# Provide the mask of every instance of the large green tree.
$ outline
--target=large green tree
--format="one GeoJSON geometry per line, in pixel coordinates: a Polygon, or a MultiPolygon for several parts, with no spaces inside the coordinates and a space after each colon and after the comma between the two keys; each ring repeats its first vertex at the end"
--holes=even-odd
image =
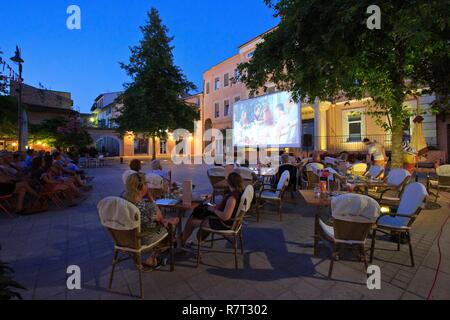
{"type": "Polygon", "coordinates": [[[193,121],[199,119],[199,113],[196,108],[184,102],[182,98],[188,94],[191,90],[195,90],[195,85],[187,80],[180,68],[174,65],[171,42],[173,38],[168,36],[168,30],[162,23],[157,10],[152,8],[148,15],[149,20],[147,24],[140,28],[143,35],[139,45],[131,47],[131,55],[128,64],[120,63],[122,67],[133,80],[125,85],[125,91],[122,97],[124,106],[121,111],[121,115],[116,119],[121,133],[128,131],[144,134],[152,138],[153,144],[153,158],[156,158],[155,137],[166,137],[166,131],[181,128],[193,131],[193,121]]]}
{"type": "MultiPolygon", "coordinates": [[[[280,22],[278,28],[264,36],[265,41],[258,46],[251,61],[240,65],[243,80],[249,88],[256,90],[268,82],[275,82],[279,88],[293,92],[295,98],[313,101],[317,97],[323,100],[334,100],[344,96],[350,99],[372,98],[369,104],[369,114],[375,118],[377,123],[392,134],[392,167],[402,166],[402,154],[401,145],[403,124],[410,115],[404,106],[404,100],[409,95],[419,95],[421,89],[428,89],[441,97],[440,101],[448,101],[448,96],[450,55],[449,27],[450,7],[447,0],[434,0],[424,1],[360,0],[356,1],[346,0],[264,0],[268,5],[273,7],[280,22]],[[366,11],[370,5],[377,5],[381,10],[381,29],[368,29],[367,21],[371,14],[366,11]]],[[[444,110],[448,106],[441,105],[444,110]]]]}

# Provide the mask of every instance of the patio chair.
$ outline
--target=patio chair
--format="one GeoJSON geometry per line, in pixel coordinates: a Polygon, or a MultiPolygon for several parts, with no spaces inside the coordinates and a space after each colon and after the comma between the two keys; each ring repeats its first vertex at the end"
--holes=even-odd
{"type": "Polygon", "coordinates": [[[376,200],[381,204],[394,205],[398,205],[401,196],[405,186],[409,181],[411,177],[410,172],[404,169],[399,168],[395,169],[392,169],[384,180],[388,187],[384,188],[380,188],[374,192],[369,192],[369,196],[373,197],[376,200]],[[394,194],[390,196],[386,195],[387,191],[394,194]]]}
{"type": "Polygon", "coordinates": [[[333,220],[332,225],[327,224],[317,214],[316,219],[316,227],[314,247],[314,252],[319,254],[319,241],[322,239],[332,244],[332,254],[329,268],[328,277],[332,277],[334,262],[338,257],[341,246],[349,246],[356,251],[359,260],[363,262],[366,270],[368,266],[365,251],[365,244],[368,235],[381,210],[379,204],[373,199],[367,196],[356,194],[345,194],[332,198],[331,209],[333,220]]]}
{"type": "Polygon", "coordinates": [[[391,213],[379,217],[376,223],[376,228],[373,230],[370,257],[370,262],[373,261],[375,247],[376,233],[381,232],[387,234],[397,234],[398,236],[397,250],[400,251],[400,248],[402,235],[406,236],[409,247],[411,263],[412,267],[414,267],[414,259],[410,233],[411,227],[424,206],[426,198],[428,195],[425,186],[418,182],[414,182],[406,186],[401,198],[398,208],[391,208],[391,213]]]}
{"type": "Polygon", "coordinates": [[[281,178],[281,174],[285,171],[289,171],[290,176],[288,188],[291,193],[291,198],[294,198],[294,194],[297,190],[298,185],[297,187],[298,178],[297,180],[298,174],[298,169],[295,165],[289,164],[284,164],[280,166],[279,165],[278,174],[278,178],[281,178]]]}
{"type": "Polygon", "coordinates": [[[215,166],[217,167],[209,168],[207,171],[208,178],[210,182],[213,189],[212,198],[213,202],[215,202],[215,197],[218,195],[222,195],[222,196],[227,192],[228,188],[223,182],[225,179],[225,168],[223,167],[215,166]]]}
{"type": "MultiPolygon", "coordinates": [[[[211,240],[208,241],[211,242],[211,249],[215,241],[226,240],[233,244],[235,261],[235,268],[238,269],[237,246],[237,238],[239,238],[241,250],[241,254],[244,254],[243,240],[242,233],[242,225],[245,215],[251,207],[254,195],[254,189],[252,185],[248,185],[242,194],[238,209],[232,225],[231,229],[227,230],[218,230],[210,228],[202,227],[203,223],[198,231],[201,235],[203,232],[207,232],[211,234],[211,240]],[[214,240],[215,233],[216,234],[222,237],[214,240]]],[[[201,236],[198,241],[197,250],[197,267],[199,266],[201,258],[201,247],[202,241],[201,236]]],[[[220,219],[217,217],[209,217],[209,219],[220,219]]]]}
{"type": "Polygon", "coordinates": [[[13,194],[8,195],[0,196],[0,208],[4,213],[10,217],[14,217],[13,212],[8,209],[10,209],[12,208],[10,203],[9,202],[10,199],[12,198],[13,194]]]}
{"type": "Polygon", "coordinates": [[[384,168],[380,166],[375,165],[371,165],[373,166],[370,166],[366,173],[365,172],[364,177],[366,177],[374,179],[380,179],[384,173],[384,168]]]}
{"type": "Polygon", "coordinates": [[[368,165],[365,163],[355,163],[354,165],[349,168],[350,174],[354,176],[360,176],[360,177],[364,176],[367,171],[368,165]]]}
{"type": "Polygon", "coordinates": [[[256,200],[256,204],[257,222],[261,221],[260,220],[260,212],[259,208],[263,205],[262,202],[267,203],[272,203],[278,205],[278,213],[280,217],[280,221],[282,221],[282,214],[281,209],[283,196],[286,189],[289,184],[290,176],[289,171],[284,171],[281,176],[277,184],[276,189],[274,189],[269,185],[263,185],[256,200]],[[271,187],[266,189],[267,186],[271,187]]]}
{"type": "MultiPolygon", "coordinates": [[[[141,232],[140,210],[134,204],[122,198],[116,197],[106,197],[98,203],[97,207],[102,225],[107,229],[114,242],[114,255],[108,288],[111,290],[112,283],[116,265],[128,259],[132,259],[138,271],[140,290],[140,296],[143,300],[144,296],[142,277],[142,254],[153,251],[161,245],[165,239],[172,240],[172,228],[170,228],[168,233],[154,239],[152,243],[143,245],[140,240],[149,234],[141,232]],[[123,257],[119,257],[121,253],[123,257]]],[[[171,261],[170,271],[174,271],[173,246],[173,242],[169,240],[169,245],[171,261]]]]}
{"type": "Polygon", "coordinates": [[[432,179],[428,177],[427,180],[427,191],[434,196],[435,196],[435,201],[436,203],[439,196],[439,193],[441,189],[448,190],[450,189],[450,165],[443,165],[436,168],[437,179],[432,179]],[[431,188],[435,188],[436,189],[436,193],[431,193],[431,188]]]}

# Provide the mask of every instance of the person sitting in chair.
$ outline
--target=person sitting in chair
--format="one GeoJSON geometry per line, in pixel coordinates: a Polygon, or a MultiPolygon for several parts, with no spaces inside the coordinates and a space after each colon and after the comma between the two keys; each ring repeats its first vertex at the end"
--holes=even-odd
{"type": "MultiPolygon", "coordinates": [[[[126,190],[123,198],[134,204],[139,210],[141,214],[141,232],[148,234],[141,240],[143,244],[150,244],[168,233],[167,228],[169,224],[174,225],[179,224],[179,218],[166,219],[163,215],[153,199],[146,182],[146,175],[142,173],[134,173],[129,176],[126,181],[126,190]]],[[[143,267],[147,270],[157,268],[161,265],[161,261],[157,257],[157,252],[155,252],[143,263],[143,267]]]]}
{"type": "Polygon", "coordinates": [[[222,202],[218,205],[205,205],[197,208],[188,220],[181,236],[181,243],[184,248],[188,239],[194,230],[198,228],[203,224],[204,227],[219,230],[226,230],[231,229],[239,206],[240,200],[244,190],[243,181],[242,177],[237,172],[233,172],[228,175],[227,180],[230,191],[230,193],[223,198],[222,202]]]}

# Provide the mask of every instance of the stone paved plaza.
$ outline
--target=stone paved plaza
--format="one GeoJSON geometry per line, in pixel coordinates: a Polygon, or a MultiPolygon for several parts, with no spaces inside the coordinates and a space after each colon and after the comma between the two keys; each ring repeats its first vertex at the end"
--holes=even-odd
{"type": "MultiPolygon", "coordinates": [[[[283,208],[284,221],[280,223],[273,207],[268,205],[262,215],[262,221],[258,224],[251,213],[244,228],[245,254],[239,270],[235,270],[231,246],[225,242],[216,244],[215,248],[203,255],[203,264],[197,269],[195,256],[190,254],[177,255],[175,271],[171,273],[168,266],[144,275],[145,299],[152,299],[330,299],[425,299],[432,285],[438,262],[437,237],[441,226],[449,214],[449,195],[444,193],[439,202],[440,208],[423,211],[414,225],[412,235],[416,264],[414,268],[410,267],[408,245],[402,245],[400,253],[396,251],[396,245],[387,239],[378,240],[374,263],[382,268],[382,290],[368,290],[363,264],[349,259],[336,262],[332,281],[327,278],[330,250],[322,246],[320,258],[314,258],[312,246],[315,209],[306,205],[298,194],[293,199],[288,193],[283,208]]],[[[112,291],[107,290],[113,250],[112,240],[100,224],[96,208],[97,202],[105,196],[118,195],[124,190],[120,176],[127,167],[116,162],[104,168],[89,169],[90,175],[95,176],[94,188],[89,197],[79,206],[62,210],[52,208],[49,212],[37,215],[12,218],[0,215],[0,259],[10,263],[16,272],[16,279],[29,289],[22,294],[25,299],[138,299],[139,288],[137,271],[131,262],[123,262],[117,269],[112,291]],[[66,268],[70,265],[77,265],[81,268],[82,290],[69,291],[66,287],[66,268]]],[[[437,282],[432,295],[432,299],[450,299],[450,229],[447,224],[440,242],[443,254],[437,282]]],[[[198,192],[206,192],[210,190],[206,174],[206,166],[175,166],[165,163],[166,167],[172,167],[174,180],[181,181],[188,177],[192,178],[198,192]]]]}

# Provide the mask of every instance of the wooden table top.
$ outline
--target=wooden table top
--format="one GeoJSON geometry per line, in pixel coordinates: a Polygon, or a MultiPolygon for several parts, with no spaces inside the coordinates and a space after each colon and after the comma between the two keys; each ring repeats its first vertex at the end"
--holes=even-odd
{"type": "Polygon", "coordinates": [[[299,190],[300,195],[301,195],[307,204],[313,206],[329,206],[331,202],[331,199],[326,197],[322,197],[318,198],[315,196],[315,194],[314,190],[299,190]]]}

